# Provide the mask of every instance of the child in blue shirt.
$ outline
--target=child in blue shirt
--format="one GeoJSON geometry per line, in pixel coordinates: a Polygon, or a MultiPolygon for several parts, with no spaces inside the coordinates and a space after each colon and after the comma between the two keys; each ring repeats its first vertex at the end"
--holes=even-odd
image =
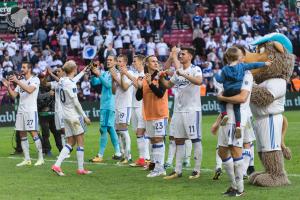
{"type": "MultiPolygon", "coordinates": [[[[265,66],[269,66],[272,64],[269,62],[263,62],[243,63],[244,53],[239,48],[235,47],[231,47],[226,50],[224,56],[224,60],[227,65],[223,67],[220,75],[216,74],[215,78],[217,82],[222,83],[224,89],[223,96],[231,97],[240,93],[245,73],[245,71],[264,67],[265,66]]],[[[240,104],[233,104],[233,108],[235,117],[236,125],[236,137],[239,138],[241,137],[241,131],[240,127],[241,117],[240,108],[240,104]]],[[[226,108],[226,102],[220,102],[221,113],[222,117],[221,125],[224,126],[228,119],[226,108]]]]}

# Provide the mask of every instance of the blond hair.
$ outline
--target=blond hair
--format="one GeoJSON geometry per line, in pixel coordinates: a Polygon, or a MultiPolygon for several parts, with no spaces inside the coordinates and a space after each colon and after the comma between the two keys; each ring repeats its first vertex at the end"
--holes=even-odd
{"type": "Polygon", "coordinates": [[[65,72],[66,74],[70,74],[72,71],[73,73],[73,71],[77,66],[74,60],[70,60],[68,61],[64,64],[62,68],[65,72]]]}

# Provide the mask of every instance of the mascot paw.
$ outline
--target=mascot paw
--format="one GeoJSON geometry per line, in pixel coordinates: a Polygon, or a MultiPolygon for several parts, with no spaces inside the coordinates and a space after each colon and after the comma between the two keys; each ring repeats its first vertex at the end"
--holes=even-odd
{"type": "Polygon", "coordinates": [[[292,153],[289,147],[286,147],[282,148],[283,157],[287,160],[291,160],[292,156],[292,153]]]}
{"type": "Polygon", "coordinates": [[[254,184],[254,181],[257,176],[264,173],[265,172],[256,172],[252,173],[249,177],[249,182],[252,184],[254,184]]]}
{"type": "Polygon", "coordinates": [[[265,187],[272,187],[288,185],[290,184],[290,182],[287,177],[287,176],[283,174],[283,175],[277,177],[271,176],[271,175],[267,173],[264,173],[257,176],[256,177],[253,182],[254,185],[265,187]]]}

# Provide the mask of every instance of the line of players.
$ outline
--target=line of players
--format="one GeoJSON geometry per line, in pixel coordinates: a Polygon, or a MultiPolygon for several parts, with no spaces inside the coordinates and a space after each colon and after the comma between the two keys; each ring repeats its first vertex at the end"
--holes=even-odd
{"type": "MultiPolygon", "coordinates": [[[[127,58],[123,55],[118,57],[112,56],[107,56],[106,73],[102,73],[96,68],[90,69],[97,77],[108,80],[106,83],[110,83],[111,98],[115,98],[115,109],[100,107],[100,122],[106,125],[106,129],[100,129],[101,135],[100,144],[103,138],[102,133],[109,131],[111,138],[116,138],[113,133],[112,127],[116,127],[116,132],[119,138],[119,142],[114,142],[115,152],[114,158],[119,159],[123,155],[120,165],[130,163],[131,157],[130,148],[131,144],[128,127],[131,116],[133,110],[133,127],[136,132],[139,152],[139,159],[132,165],[144,166],[149,158],[155,167],[146,177],[154,177],[166,175],[164,163],[165,157],[165,146],[164,139],[166,134],[168,115],[168,96],[166,89],[174,87],[176,91],[175,95],[174,110],[170,126],[170,137],[169,158],[167,164],[171,164],[175,154],[176,156],[176,165],[174,171],[163,179],[174,179],[182,176],[182,165],[186,149],[186,139],[191,140],[194,151],[195,167],[189,178],[194,179],[199,178],[202,158],[201,110],[200,87],[202,80],[202,73],[200,68],[191,63],[194,53],[193,48],[182,48],[179,52],[177,48],[173,48],[163,70],[161,69],[156,56],[149,56],[145,58],[139,55],[134,57],[135,72],[127,69],[127,58]],[[176,71],[172,73],[170,69],[171,64],[175,65],[176,71]],[[149,140],[151,144],[149,153],[148,144],[149,140]],[[103,112],[108,110],[112,112],[103,112]]],[[[85,123],[89,124],[90,120],[83,111],[77,97],[77,88],[76,83],[85,72],[81,72],[76,78],[77,68],[75,61],[68,61],[58,72],[56,81],[49,84],[56,94],[56,124],[58,129],[64,129],[67,140],[52,170],[62,177],[64,174],[60,166],[64,159],[68,157],[77,142],[78,174],[91,174],[83,167],[84,155],[84,141],[85,123]]],[[[31,132],[39,153],[38,161],[34,165],[40,165],[44,163],[40,139],[37,134],[38,126],[36,99],[40,82],[38,78],[32,75],[30,63],[22,63],[22,73],[25,79],[19,80],[13,75],[7,80],[2,81],[8,89],[9,94],[14,97],[20,94],[20,103],[17,116],[16,130],[21,131],[22,148],[26,159],[16,166],[31,165],[28,142],[26,132],[31,132]],[[14,82],[18,85],[15,90],[10,89],[10,82],[14,82]]],[[[231,187],[243,192],[243,176],[250,162],[250,143],[254,140],[253,131],[246,135],[250,138],[234,138],[234,127],[233,112],[228,112],[229,119],[226,126],[220,128],[218,141],[219,153],[226,171],[230,176],[232,183],[231,187]],[[242,156],[243,143],[245,143],[242,156]]],[[[250,117],[249,101],[253,80],[251,73],[247,73],[244,78],[247,83],[242,86],[242,92],[235,96],[221,99],[230,103],[241,103],[242,122],[241,126],[247,130],[251,130],[249,121],[250,117]]],[[[102,161],[104,153],[103,149],[93,161],[102,161]]],[[[217,131],[220,118],[219,116],[213,128],[213,132],[217,131]]],[[[101,80],[102,87],[106,85],[101,80]]]]}

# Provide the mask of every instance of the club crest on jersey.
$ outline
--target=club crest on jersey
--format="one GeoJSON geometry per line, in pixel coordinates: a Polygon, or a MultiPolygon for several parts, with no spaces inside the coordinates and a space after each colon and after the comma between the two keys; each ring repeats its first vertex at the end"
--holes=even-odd
{"type": "Polygon", "coordinates": [[[73,88],[73,93],[77,93],[77,88],[73,88]]]}

